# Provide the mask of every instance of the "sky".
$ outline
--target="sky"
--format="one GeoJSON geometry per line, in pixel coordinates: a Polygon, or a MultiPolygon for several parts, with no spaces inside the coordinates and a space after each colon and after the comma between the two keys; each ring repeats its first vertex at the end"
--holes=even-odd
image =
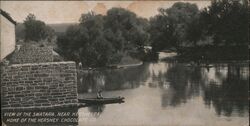
{"type": "MultiPolygon", "coordinates": [[[[120,7],[128,9],[134,12],[141,17],[148,18],[157,14],[158,13],[157,9],[161,7],[166,8],[171,7],[174,3],[179,1],[168,0],[162,1],[156,1],[0,1],[0,6],[4,11],[8,12],[13,19],[18,22],[23,22],[29,13],[34,14],[38,20],[41,20],[48,24],[65,23],[74,23],[79,22],[79,17],[80,19],[81,14],[86,13],[90,11],[93,11],[99,14],[105,14],[108,9],[115,7],[120,7]]],[[[199,9],[209,6],[211,2],[208,0],[182,1],[180,2],[185,2],[196,3],[199,9]]]]}

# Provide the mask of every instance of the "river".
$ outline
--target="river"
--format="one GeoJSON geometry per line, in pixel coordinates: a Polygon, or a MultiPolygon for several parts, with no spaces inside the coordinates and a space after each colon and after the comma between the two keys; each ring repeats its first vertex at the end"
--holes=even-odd
{"type": "Polygon", "coordinates": [[[249,126],[249,103],[248,99],[249,79],[249,65],[241,63],[219,63],[211,64],[208,66],[193,66],[185,63],[158,61],[154,63],[144,63],[143,65],[119,69],[106,69],[85,71],[78,75],[78,86],[79,98],[85,98],[96,97],[96,91],[102,89],[104,97],[113,97],[120,96],[125,97],[125,103],[117,104],[110,104],[99,106],[95,106],[85,107],[78,109],[79,117],[78,125],[151,125],[184,126],[249,126]]]}

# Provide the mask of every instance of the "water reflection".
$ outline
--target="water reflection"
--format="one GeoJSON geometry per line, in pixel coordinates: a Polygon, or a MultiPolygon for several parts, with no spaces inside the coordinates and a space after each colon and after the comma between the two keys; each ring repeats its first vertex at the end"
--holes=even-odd
{"type": "Polygon", "coordinates": [[[89,106],[88,109],[90,113],[91,113],[93,117],[98,118],[104,110],[105,109],[105,105],[91,105],[93,106],[89,106]]]}
{"type": "Polygon", "coordinates": [[[247,114],[249,109],[248,104],[248,87],[249,81],[248,74],[249,69],[246,65],[245,67],[237,64],[230,64],[227,66],[216,66],[209,69],[200,67],[186,68],[182,65],[176,65],[168,69],[165,75],[165,78],[169,83],[173,93],[172,92],[170,96],[169,93],[163,93],[162,100],[162,106],[165,107],[169,105],[175,106],[185,102],[190,98],[204,94],[203,98],[207,106],[213,105],[216,111],[219,115],[223,114],[229,117],[235,110],[240,115],[247,114]]]}
{"type": "Polygon", "coordinates": [[[245,114],[247,114],[249,109],[248,102],[249,79],[247,75],[249,71],[249,68],[245,67],[244,68],[237,65],[228,65],[226,73],[226,75],[222,76],[218,76],[221,75],[218,69],[217,73],[218,77],[220,77],[220,83],[219,83],[215,81],[214,82],[210,81],[210,85],[209,83],[204,90],[204,99],[206,104],[209,105],[213,105],[219,115],[222,114],[229,116],[234,112],[238,112],[240,115],[245,114]]]}
{"type": "Polygon", "coordinates": [[[179,105],[182,103],[186,103],[188,99],[192,98],[191,97],[199,95],[200,83],[200,77],[201,79],[200,72],[200,68],[196,68],[190,69],[185,67],[185,66],[178,64],[174,66],[173,66],[166,72],[164,76],[166,81],[169,82],[170,87],[172,94],[170,97],[167,92],[165,90],[162,96],[162,107],[167,107],[168,105],[175,106],[179,105]]]}
{"type": "Polygon", "coordinates": [[[113,70],[107,69],[102,70],[86,71],[84,72],[79,74],[78,77],[78,87],[79,93],[94,92],[95,92],[99,89],[110,90],[116,90],[129,89],[139,87],[141,81],[142,83],[149,75],[149,74],[146,68],[147,68],[148,65],[144,65],[136,67],[132,67],[124,69],[111,69],[113,70]]]}
{"type": "MultiPolygon", "coordinates": [[[[140,88],[143,90],[148,90],[143,93],[148,93],[147,91],[156,92],[159,92],[151,96],[155,99],[160,98],[160,106],[163,108],[172,107],[176,108],[195,98],[200,97],[203,99],[204,103],[211,111],[215,110],[218,115],[232,116],[232,114],[236,114],[240,116],[244,116],[248,115],[248,98],[249,68],[248,64],[242,64],[238,63],[232,64],[212,64],[208,67],[204,66],[188,66],[183,63],[174,63],[160,62],[156,63],[145,63],[141,66],[119,69],[107,70],[109,69],[90,71],[86,71],[78,75],[78,85],[79,93],[85,98],[87,92],[95,92],[100,88],[105,90],[109,96],[114,96],[122,94],[127,100],[132,97],[129,89],[135,90],[141,87],[147,87],[150,89],[140,88]]],[[[140,97],[141,95],[135,93],[133,97],[140,97]]],[[[128,101],[125,106],[130,104],[128,101]]],[[[137,92],[142,94],[141,90],[137,92]]],[[[137,103],[141,105],[146,103],[137,103]]],[[[102,113],[104,108],[103,106],[101,113],[102,113]]],[[[94,108],[88,110],[90,111],[94,108]]]]}

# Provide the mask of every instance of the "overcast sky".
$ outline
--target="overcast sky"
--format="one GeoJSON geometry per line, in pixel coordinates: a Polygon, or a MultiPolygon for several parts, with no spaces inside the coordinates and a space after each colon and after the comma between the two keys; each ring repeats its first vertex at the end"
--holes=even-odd
{"type": "MultiPolygon", "coordinates": [[[[80,17],[82,13],[86,13],[89,11],[93,11],[100,14],[105,14],[107,10],[113,7],[120,7],[128,9],[134,12],[139,16],[147,18],[153,16],[158,13],[157,9],[161,7],[168,8],[172,6],[176,1],[0,1],[1,8],[10,14],[12,18],[18,22],[22,22],[29,13],[35,14],[38,19],[50,24],[53,23],[71,23],[78,22],[80,17]]],[[[187,1],[192,3],[196,3],[200,9],[210,5],[210,1],[206,0],[205,0],[187,1]]]]}

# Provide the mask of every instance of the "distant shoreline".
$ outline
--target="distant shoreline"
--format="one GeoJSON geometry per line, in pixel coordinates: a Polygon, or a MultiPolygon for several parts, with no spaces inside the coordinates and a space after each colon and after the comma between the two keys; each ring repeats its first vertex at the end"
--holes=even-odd
{"type": "Polygon", "coordinates": [[[103,67],[92,67],[94,68],[90,67],[84,67],[80,69],[78,66],[77,69],[79,71],[93,70],[108,69],[119,69],[131,67],[139,66],[143,64],[143,62],[141,61],[138,63],[129,63],[120,65],[118,64],[114,65],[110,65],[103,67]]]}

